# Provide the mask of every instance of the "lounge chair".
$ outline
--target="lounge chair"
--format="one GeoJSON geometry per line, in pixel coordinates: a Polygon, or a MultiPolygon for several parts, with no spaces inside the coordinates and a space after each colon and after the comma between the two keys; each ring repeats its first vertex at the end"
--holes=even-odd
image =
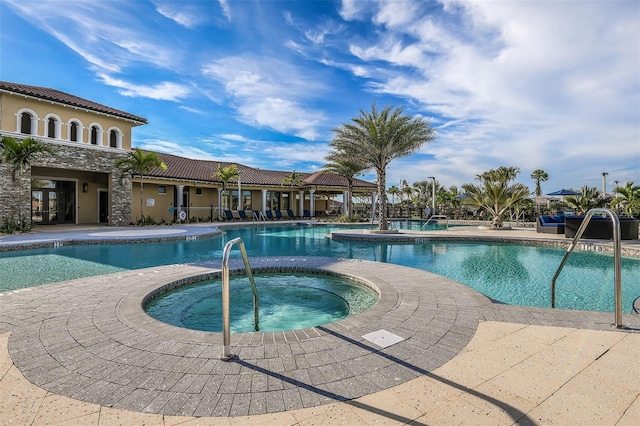
{"type": "Polygon", "coordinates": [[[294,218],[296,217],[291,209],[288,209],[287,212],[288,217],[293,219],[294,218]]]}
{"type": "Polygon", "coordinates": [[[301,217],[306,218],[311,218],[310,211],[308,210],[303,210],[303,216],[301,217]]]}
{"type": "Polygon", "coordinates": [[[233,214],[231,210],[224,210],[225,219],[228,220],[234,220],[233,214]]]}
{"type": "Polygon", "coordinates": [[[283,217],[281,211],[282,210],[275,210],[275,216],[277,220],[279,220],[283,219],[283,217]]]}
{"type": "Polygon", "coordinates": [[[248,218],[245,211],[243,210],[238,210],[238,215],[241,220],[247,220],[248,218]]]}
{"type": "Polygon", "coordinates": [[[273,214],[271,210],[266,210],[265,213],[266,218],[270,220],[273,220],[274,218],[273,214]]]}

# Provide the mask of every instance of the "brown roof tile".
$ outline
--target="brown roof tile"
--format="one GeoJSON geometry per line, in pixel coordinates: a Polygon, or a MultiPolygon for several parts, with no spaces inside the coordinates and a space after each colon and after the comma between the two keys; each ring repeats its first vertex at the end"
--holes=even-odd
{"type": "Polygon", "coordinates": [[[74,106],[127,119],[142,124],[146,124],[147,120],[145,118],[138,116],[113,108],[106,106],[63,92],[50,88],[0,81],[0,91],[11,92],[34,97],[40,99],[57,102],[66,105],[74,106]]]}
{"type": "MultiPolygon", "coordinates": [[[[283,179],[291,173],[287,171],[263,170],[239,164],[213,160],[203,160],[191,159],[170,154],[158,152],[158,154],[167,167],[165,171],[158,167],[148,174],[152,176],[170,179],[189,180],[204,182],[221,182],[214,176],[218,169],[218,163],[222,167],[236,164],[240,172],[240,179],[243,184],[267,186],[282,186],[283,179]]],[[[304,186],[311,185],[346,188],[347,184],[346,178],[332,173],[320,171],[312,174],[300,173],[301,178],[306,182],[304,186]]],[[[354,188],[376,188],[376,184],[358,179],[354,179],[354,188]]]]}

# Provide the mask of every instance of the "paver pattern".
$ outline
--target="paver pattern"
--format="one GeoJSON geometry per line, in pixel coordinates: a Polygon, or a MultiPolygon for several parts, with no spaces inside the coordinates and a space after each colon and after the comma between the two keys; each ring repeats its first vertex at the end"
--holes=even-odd
{"type": "MultiPolygon", "coordinates": [[[[261,270],[297,269],[323,271],[356,277],[381,290],[381,301],[371,310],[330,325],[280,333],[233,333],[232,346],[238,356],[231,362],[220,361],[222,334],[183,330],[155,321],[142,312],[141,299],[156,287],[198,275],[219,274],[219,266],[207,263],[158,267],[58,283],[0,294],[0,424],[16,422],[22,424],[70,423],[89,424],[336,424],[394,423],[399,424],[637,424],[640,419],[640,315],[624,315],[625,330],[612,328],[613,314],[500,305],[458,283],[420,270],[375,262],[309,257],[251,259],[252,265],[261,270]],[[406,340],[382,350],[361,336],[382,329],[398,335],[406,340]]],[[[203,228],[186,236],[211,233],[211,229],[203,228]]]]}

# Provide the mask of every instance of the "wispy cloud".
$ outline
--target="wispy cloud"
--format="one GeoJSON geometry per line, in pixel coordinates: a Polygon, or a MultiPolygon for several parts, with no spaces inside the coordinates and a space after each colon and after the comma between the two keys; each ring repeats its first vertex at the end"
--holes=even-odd
{"type": "Polygon", "coordinates": [[[222,85],[226,93],[233,98],[239,118],[242,122],[257,126],[266,126],[284,133],[291,133],[309,140],[314,140],[319,134],[318,127],[324,123],[325,117],[321,111],[315,111],[305,105],[304,101],[308,101],[320,95],[326,90],[325,85],[303,70],[286,62],[267,57],[241,56],[231,56],[214,61],[206,65],[202,71],[205,76],[222,85]]]}
{"type": "Polygon", "coordinates": [[[144,62],[162,68],[170,68],[181,55],[179,50],[172,48],[161,31],[150,31],[148,22],[139,10],[135,9],[136,5],[121,1],[100,2],[81,0],[74,1],[71,7],[62,7],[58,1],[34,2],[24,2],[13,0],[7,0],[2,3],[12,8],[31,22],[36,22],[39,28],[47,32],[84,58],[97,72],[121,72],[123,68],[144,62]]]}
{"type": "Polygon", "coordinates": [[[185,86],[169,82],[163,82],[153,86],[143,85],[137,85],[120,79],[116,79],[104,74],[99,74],[101,81],[110,86],[116,87],[121,95],[129,97],[144,97],[159,100],[177,101],[184,98],[189,94],[190,90],[185,86]]]}

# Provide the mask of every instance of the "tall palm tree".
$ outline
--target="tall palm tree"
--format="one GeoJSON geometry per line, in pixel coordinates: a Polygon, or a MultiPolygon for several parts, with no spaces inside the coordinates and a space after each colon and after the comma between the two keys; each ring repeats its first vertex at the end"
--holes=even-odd
{"type": "Polygon", "coordinates": [[[43,153],[52,154],[53,152],[50,146],[46,145],[39,140],[30,137],[22,140],[18,141],[11,137],[5,136],[0,140],[0,147],[2,150],[2,157],[4,161],[13,165],[18,174],[18,220],[21,229],[25,228],[25,223],[23,222],[22,201],[23,196],[22,185],[23,174],[25,167],[30,166],[31,162],[37,154],[43,153]]]}
{"type": "Polygon", "coordinates": [[[540,183],[543,182],[547,181],[549,177],[547,173],[543,170],[539,169],[535,169],[530,176],[536,183],[535,190],[535,195],[538,196],[542,195],[542,192],[540,183]]]}
{"type": "Polygon", "coordinates": [[[374,169],[377,176],[377,189],[379,230],[388,230],[388,224],[386,206],[387,202],[386,191],[386,174],[387,168],[391,161],[411,155],[425,143],[429,142],[435,138],[435,132],[424,118],[404,115],[402,107],[394,108],[388,106],[379,112],[374,101],[370,112],[366,112],[361,109],[359,117],[352,118],[352,122],[342,125],[334,130],[334,138],[330,144],[335,151],[346,155],[348,159],[361,163],[364,167],[374,169]]]}
{"type": "Polygon", "coordinates": [[[330,152],[325,158],[328,162],[322,167],[326,170],[346,178],[348,187],[347,196],[347,209],[346,213],[347,217],[351,217],[353,210],[352,204],[353,190],[353,182],[355,177],[367,169],[362,164],[352,160],[342,153],[336,152],[330,152]]]}
{"type": "Polygon", "coordinates": [[[472,206],[482,208],[492,216],[492,227],[502,227],[503,222],[502,217],[511,207],[524,200],[529,196],[529,189],[524,185],[519,183],[511,184],[511,182],[517,175],[519,171],[516,167],[501,167],[498,169],[489,171],[477,176],[481,184],[465,184],[461,186],[469,196],[466,198],[466,202],[472,206]]]}
{"type": "Polygon", "coordinates": [[[117,160],[115,164],[116,168],[120,169],[122,173],[140,177],[140,204],[141,222],[144,226],[145,220],[143,212],[143,202],[144,198],[143,193],[143,184],[144,176],[149,174],[153,170],[157,168],[164,170],[166,170],[167,167],[160,157],[158,153],[145,151],[139,148],[134,148],[133,150],[127,153],[127,157],[117,160]]]}
{"type": "Polygon", "coordinates": [[[612,208],[620,208],[623,210],[624,214],[630,217],[635,213],[640,213],[640,185],[634,185],[634,182],[626,182],[625,187],[616,186],[614,189],[614,194],[615,196],[611,203],[612,208]]]}
{"type": "MultiPolygon", "coordinates": [[[[234,179],[236,180],[240,177],[240,172],[236,164],[233,164],[223,167],[219,162],[217,171],[213,175],[213,177],[221,180],[223,187],[223,193],[227,194],[228,198],[228,204],[230,210],[231,208],[231,192],[226,190],[229,182],[229,181],[234,179]]],[[[239,199],[240,201],[241,194],[239,194],[239,199]]]]}

